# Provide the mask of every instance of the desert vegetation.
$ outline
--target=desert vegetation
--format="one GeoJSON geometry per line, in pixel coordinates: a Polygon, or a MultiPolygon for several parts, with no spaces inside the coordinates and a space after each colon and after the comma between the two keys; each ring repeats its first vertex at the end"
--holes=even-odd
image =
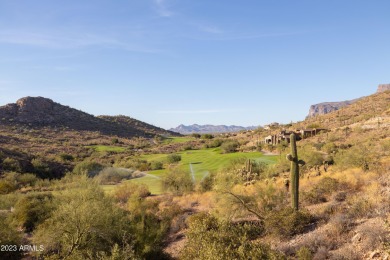
{"type": "Polygon", "coordinates": [[[24,126],[0,125],[0,137],[2,144],[0,151],[0,245],[18,245],[18,250],[0,251],[2,259],[20,259],[28,257],[38,259],[371,259],[386,259],[390,253],[390,179],[390,141],[388,124],[374,122],[373,118],[388,116],[388,92],[367,98],[333,113],[267,130],[261,128],[234,134],[177,137],[127,138],[86,131],[46,127],[42,129],[24,126]],[[310,126],[328,127],[330,131],[298,141],[282,143],[272,147],[258,142],[271,132],[310,126]],[[36,245],[36,250],[20,250],[19,245],[36,245]],[[365,107],[372,106],[375,112],[365,113],[365,107]]]}

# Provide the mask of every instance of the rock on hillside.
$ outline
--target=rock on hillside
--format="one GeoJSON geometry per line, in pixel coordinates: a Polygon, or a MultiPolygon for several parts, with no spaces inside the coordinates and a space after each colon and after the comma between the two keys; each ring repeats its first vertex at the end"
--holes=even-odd
{"type": "Polygon", "coordinates": [[[195,124],[186,126],[182,124],[178,126],[179,127],[168,129],[172,131],[182,134],[188,134],[197,133],[201,134],[210,133],[220,133],[237,132],[245,130],[250,130],[258,128],[254,126],[249,127],[245,127],[232,125],[228,126],[224,125],[201,125],[195,124]]]}
{"type": "Polygon", "coordinates": [[[307,117],[308,118],[314,117],[318,115],[322,115],[338,110],[343,107],[350,105],[359,100],[360,99],[355,99],[353,100],[337,102],[328,102],[316,104],[311,106],[309,110],[309,113],[307,117]]]}
{"type": "Polygon", "coordinates": [[[134,119],[126,124],[114,121],[104,117],[100,118],[70,107],[59,104],[50,99],[41,97],[25,97],[18,100],[16,103],[0,106],[0,124],[5,125],[23,125],[35,128],[44,127],[53,127],[66,128],[79,131],[95,131],[110,135],[116,135],[122,137],[132,137],[136,136],[151,137],[157,134],[162,135],[172,135],[172,133],[165,130],[134,119]]]}
{"type": "Polygon", "coordinates": [[[390,89],[390,84],[381,84],[378,86],[377,93],[386,92],[384,91],[389,91],[390,89]]]}

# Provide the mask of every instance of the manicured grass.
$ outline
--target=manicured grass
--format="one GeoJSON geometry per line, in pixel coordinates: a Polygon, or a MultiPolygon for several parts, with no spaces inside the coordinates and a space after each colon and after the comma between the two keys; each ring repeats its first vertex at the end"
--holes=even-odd
{"type": "Polygon", "coordinates": [[[192,137],[169,137],[165,139],[164,139],[163,143],[167,144],[172,143],[183,143],[194,140],[194,138],[192,137]]]}
{"type": "MultiPolygon", "coordinates": [[[[244,158],[262,161],[269,164],[275,163],[277,159],[277,156],[265,156],[259,152],[237,153],[222,154],[219,148],[214,149],[208,149],[185,151],[177,153],[181,155],[182,159],[178,164],[181,169],[191,174],[191,167],[192,169],[193,175],[196,182],[207,176],[211,172],[216,172],[227,166],[231,160],[239,158],[244,158]]],[[[147,176],[140,178],[130,180],[128,181],[147,184],[152,194],[160,194],[161,192],[160,182],[159,178],[167,172],[167,168],[163,170],[149,171],[147,176]]],[[[150,161],[160,161],[164,163],[166,162],[167,154],[154,154],[150,155],[145,155],[140,158],[150,161]]]]}
{"type": "Polygon", "coordinates": [[[99,145],[96,145],[92,146],[87,146],[88,148],[92,148],[99,152],[124,152],[126,148],[117,146],[111,146],[99,145]]]}

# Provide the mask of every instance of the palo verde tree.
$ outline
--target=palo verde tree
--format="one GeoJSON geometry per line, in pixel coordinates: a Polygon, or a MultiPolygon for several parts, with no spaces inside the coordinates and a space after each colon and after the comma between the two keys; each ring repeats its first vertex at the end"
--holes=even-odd
{"type": "Polygon", "coordinates": [[[296,144],[296,136],[293,132],[290,136],[291,152],[291,154],[287,154],[287,158],[290,162],[291,160],[290,179],[291,185],[291,189],[292,205],[293,209],[298,210],[299,206],[299,165],[303,165],[306,163],[303,161],[298,159],[298,156],[296,144]]]}

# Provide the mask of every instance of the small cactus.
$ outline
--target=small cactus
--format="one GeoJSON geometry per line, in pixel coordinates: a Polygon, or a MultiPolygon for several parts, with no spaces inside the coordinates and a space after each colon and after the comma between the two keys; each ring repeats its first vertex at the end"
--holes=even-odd
{"type": "Polygon", "coordinates": [[[293,132],[290,136],[291,152],[291,154],[288,154],[286,158],[290,161],[291,161],[291,168],[290,175],[291,181],[290,179],[291,187],[292,205],[293,209],[298,210],[299,208],[299,165],[304,165],[305,163],[304,161],[300,160],[298,160],[298,156],[296,144],[296,136],[293,132]]]}

